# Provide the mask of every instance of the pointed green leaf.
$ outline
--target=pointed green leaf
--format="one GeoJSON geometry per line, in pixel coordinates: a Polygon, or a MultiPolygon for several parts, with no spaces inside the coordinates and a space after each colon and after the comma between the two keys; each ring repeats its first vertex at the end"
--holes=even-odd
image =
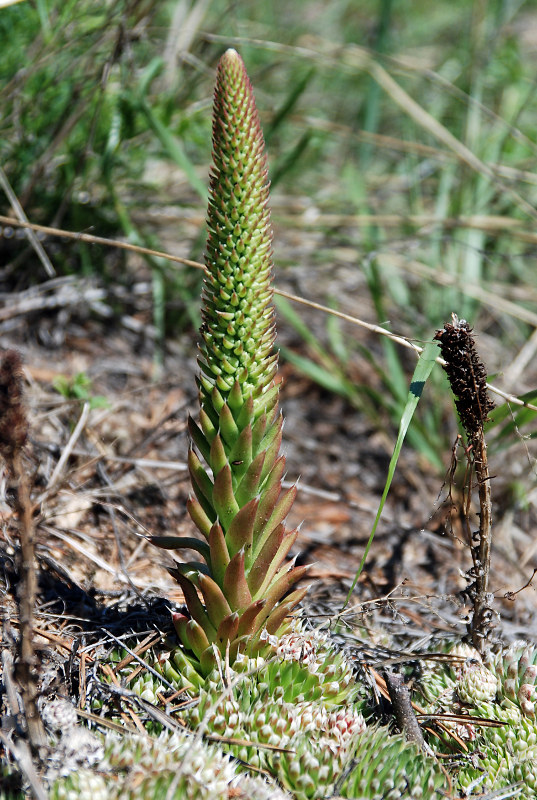
{"type": "Polygon", "coordinates": [[[232,485],[232,476],[230,467],[227,465],[216,475],[212,493],[212,502],[220,522],[225,531],[239,510],[239,506],[235,498],[232,485]]]}
{"type": "Polygon", "coordinates": [[[188,422],[188,430],[191,437],[196,446],[207,462],[208,460],[210,449],[210,445],[204,433],[193,419],[189,415],[188,422]]]}
{"type": "Polygon", "coordinates": [[[240,616],[236,611],[234,613],[224,618],[218,628],[216,636],[216,641],[223,653],[225,652],[225,646],[227,642],[235,639],[238,632],[240,616]]]}
{"type": "MultiPolygon", "coordinates": [[[[278,497],[281,490],[281,484],[285,471],[285,467],[286,461],[285,456],[281,455],[275,460],[271,469],[260,486],[260,493],[264,496],[265,494],[272,493],[276,486],[278,487],[278,497]]],[[[274,499],[273,504],[276,502],[274,499]]]]}
{"type": "Polygon", "coordinates": [[[204,651],[199,660],[203,674],[207,676],[219,665],[219,655],[215,645],[213,644],[204,651]]]}
{"type": "Polygon", "coordinates": [[[211,502],[204,495],[201,489],[196,483],[192,482],[192,486],[197,501],[201,507],[202,510],[209,520],[211,525],[215,521],[217,516],[211,502]]]}
{"type": "Polygon", "coordinates": [[[207,635],[208,639],[213,640],[216,633],[216,629],[209,619],[205,609],[200,601],[195,588],[191,581],[186,577],[177,571],[173,573],[180,586],[185,598],[185,603],[192,618],[197,621],[207,635]]]}
{"type": "Polygon", "coordinates": [[[187,501],[187,510],[192,520],[201,533],[208,539],[212,523],[210,519],[204,510],[198,499],[191,496],[187,501]]]}
{"type": "Polygon", "coordinates": [[[242,549],[234,555],[227,567],[224,577],[223,591],[230,605],[233,610],[241,611],[247,608],[252,603],[252,599],[245,573],[244,566],[244,550],[242,549]]]}
{"type": "Polygon", "coordinates": [[[401,420],[397,439],[389,466],[384,489],[375,520],[358,569],[342,609],[343,610],[348,603],[367,559],[393,478],[403,443],[413,415],[423,391],[426,382],[432,370],[438,353],[436,342],[428,342],[424,348],[420,356],[412,377],[407,400],[401,420]]]}
{"type": "Polygon", "coordinates": [[[210,553],[207,543],[193,537],[167,536],[149,536],[148,539],[151,543],[163,549],[175,550],[176,549],[192,549],[198,552],[208,561],[210,553]]]}
{"type": "MultiPolygon", "coordinates": [[[[253,532],[253,546],[250,552],[246,557],[246,566],[248,571],[258,555],[264,543],[259,544],[260,537],[265,533],[266,525],[273,512],[281,492],[281,480],[277,480],[269,485],[265,485],[258,498],[258,504],[253,532]]],[[[272,532],[268,530],[268,535],[272,532]]]]}
{"type": "Polygon", "coordinates": [[[247,557],[251,550],[253,542],[253,529],[256,517],[259,500],[254,498],[240,509],[235,516],[229,526],[226,535],[226,541],[230,556],[233,557],[239,550],[243,549],[247,557]]]}
{"type": "MultiPolygon", "coordinates": [[[[265,435],[267,427],[267,415],[263,412],[255,421],[252,427],[252,452],[254,456],[260,452],[261,448],[261,443],[265,435]]],[[[248,422],[249,420],[251,417],[248,418],[248,422]]],[[[253,406],[253,399],[252,404],[253,406]]]]}
{"type": "Polygon", "coordinates": [[[233,468],[233,473],[236,479],[243,476],[252,461],[252,430],[250,425],[246,425],[241,431],[229,453],[229,460],[233,468]]]}
{"type": "MultiPolygon", "coordinates": [[[[291,566],[287,569],[283,568],[276,574],[276,578],[268,589],[263,593],[263,597],[268,601],[265,610],[272,608],[295,583],[302,578],[308,570],[310,565],[295,567],[291,566]]],[[[259,591],[253,599],[259,599],[259,591]]]]}
{"type": "Polygon", "coordinates": [[[239,505],[241,506],[253,499],[259,492],[261,481],[261,476],[266,453],[260,452],[250,464],[246,472],[236,489],[235,496],[239,505]]]}
{"type": "MultiPolygon", "coordinates": [[[[275,528],[270,534],[260,552],[251,565],[248,571],[248,583],[251,591],[254,595],[258,593],[266,577],[275,556],[284,538],[285,531],[285,527],[282,523],[275,528]]],[[[275,568],[277,570],[281,565],[281,561],[275,568]]]]}
{"type": "MultiPolygon", "coordinates": [[[[256,419],[261,413],[266,413],[269,417],[276,407],[279,399],[280,384],[278,383],[272,386],[259,396],[254,398],[254,412],[256,419]]],[[[277,357],[271,360],[274,365],[275,365],[277,361],[277,357]]]]}
{"type": "Polygon", "coordinates": [[[186,562],[179,562],[175,561],[175,567],[167,567],[168,572],[175,577],[178,573],[188,578],[193,585],[197,585],[197,579],[198,573],[205,574],[209,574],[209,570],[208,565],[202,562],[196,562],[192,561],[186,562]]]}
{"type": "Polygon", "coordinates": [[[308,591],[308,587],[296,589],[280,601],[267,601],[263,611],[256,620],[256,629],[259,633],[266,627],[267,621],[276,610],[280,612],[280,619],[283,619],[308,591]]]}
{"type": "Polygon", "coordinates": [[[193,649],[190,643],[190,640],[188,636],[187,627],[186,627],[189,620],[185,615],[176,613],[172,613],[172,621],[178,636],[184,647],[189,650],[193,649]]]}
{"type": "Polygon", "coordinates": [[[209,536],[210,560],[212,574],[217,583],[222,587],[225,570],[230,560],[228,549],[222,528],[218,522],[215,522],[210,531],[209,536]]]}
{"type": "Polygon", "coordinates": [[[213,475],[217,475],[228,463],[228,459],[221,436],[217,435],[213,440],[210,450],[210,455],[208,461],[212,470],[213,475]]]}
{"type": "Polygon", "coordinates": [[[276,572],[281,566],[291,548],[296,540],[298,533],[298,528],[290,532],[286,532],[285,527],[282,523],[275,528],[268,538],[255,561],[250,568],[248,575],[248,584],[253,594],[257,594],[266,581],[270,582],[276,572]]]}
{"type": "Polygon", "coordinates": [[[219,416],[222,409],[225,404],[225,398],[217,388],[213,387],[210,397],[212,406],[219,416]]]}
{"type": "Polygon", "coordinates": [[[257,620],[261,612],[266,604],[266,600],[263,598],[256,601],[249,606],[241,615],[237,636],[250,635],[257,629],[257,620]]]}
{"type": "MultiPolygon", "coordinates": [[[[215,419],[213,423],[213,421],[203,406],[200,408],[200,421],[201,429],[206,440],[210,444],[217,433],[218,416],[214,413],[215,419]]],[[[204,457],[206,457],[203,452],[204,457]]]]}
{"type": "Polygon", "coordinates": [[[239,434],[239,430],[233,416],[232,412],[227,403],[222,406],[219,415],[219,431],[225,442],[228,448],[232,447],[239,434]]]}
{"type": "Polygon", "coordinates": [[[284,601],[273,610],[266,620],[264,626],[270,635],[278,634],[285,619],[304,597],[307,593],[310,587],[307,586],[296,590],[287,596],[284,601]]]}
{"type": "Polygon", "coordinates": [[[278,457],[282,441],[282,425],[274,426],[271,430],[276,430],[276,435],[265,449],[265,459],[261,476],[261,480],[264,481],[267,476],[272,469],[278,457]]]}
{"type": "Polygon", "coordinates": [[[204,497],[211,503],[213,491],[213,485],[202,464],[195,452],[191,448],[188,455],[188,463],[190,475],[192,480],[194,489],[198,487],[204,497]]]}
{"type": "Polygon", "coordinates": [[[284,521],[291,508],[296,496],[297,488],[293,485],[281,493],[276,503],[272,509],[267,508],[261,511],[263,500],[260,503],[254,529],[254,561],[258,556],[266,541],[271,533],[280,523],[284,521]]]}
{"type": "MultiPolygon", "coordinates": [[[[255,420],[254,413],[254,403],[252,394],[250,394],[244,401],[238,412],[238,416],[235,412],[235,409],[231,409],[234,411],[238,429],[242,430],[248,426],[254,424],[255,420]]],[[[231,408],[231,400],[229,400],[230,406],[231,408]]]]}
{"type": "Polygon", "coordinates": [[[190,648],[194,653],[199,660],[202,654],[209,646],[209,641],[202,627],[193,619],[192,619],[185,624],[185,636],[189,644],[190,648]]]}
{"type": "Polygon", "coordinates": [[[273,448],[274,442],[277,441],[281,443],[282,430],[283,426],[283,417],[280,413],[273,423],[269,425],[267,419],[267,426],[264,434],[258,445],[258,450],[253,452],[260,452],[273,448]]]}
{"type": "Polygon", "coordinates": [[[223,618],[232,613],[233,609],[231,608],[218,584],[210,577],[203,575],[199,575],[198,581],[198,585],[204,600],[208,616],[215,629],[219,626],[223,618]]]}
{"type": "MultiPolygon", "coordinates": [[[[236,380],[228,396],[228,402],[229,406],[232,411],[235,418],[237,417],[237,413],[243,408],[244,402],[241,386],[238,380],[236,380]]],[[[238,419],[237,419],[237,423],[239,430],[244,426],[238,423],[238,419]]]]}

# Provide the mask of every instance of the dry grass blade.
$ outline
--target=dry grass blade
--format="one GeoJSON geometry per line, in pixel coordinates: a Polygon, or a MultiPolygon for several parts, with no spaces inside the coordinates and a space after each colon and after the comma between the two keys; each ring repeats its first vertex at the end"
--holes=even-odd
{"type": "Polygon", "coordinates": [[[319,49],[299,47],[248,37],[225,37],[213,34],[206,37],[211,41],[224,41],[230,44],[239,45],[250,44],[270,51],[281,52],[316,62],[322,61],[329,65],[343,67],[356,71],[367,71],[371,76],[401,110],[410,117],[423,129],[447,147],[461,163],[466,164],[478,174],[487,178],[501,191],[510,195],[518,206],[526,212],[533,220],[537,219],[537,209],[509,186],[498,180],[495,170],[480,159],[465,145],[409,95],[377,61],[370,51],[357,45],[335,46],[328,42],[319,42],[319,49]]]}
{"type": "Polygon", "coordinates": [[[149,248],[131,244],[126,242],[116,241],[90,234],[73,232],[67,231],[52,227],[39,225],[32,223],[22,221],[2,215],[0,215],[0,223],[17,227],[26,228],[39,232],[72,240],[92,244],[102,245],[110,248],[110,246],[144,255],[149,255],[166,259],[166,260],[201,269],[205,269],[204,265],[194,261],[149,248]]]}
{"type": "Polygon", "coordinates": [[[251,741],[246,739],[232,738],[221,736],[217,734],[207,734],[203,737],[208,741],[219,742],[231,745],[244,746],[262,750],[266,750],[274,752],[294,754],[296,752],[292,749],[266,743],[251,741]]]}
{"type": "Polygon", "coordinates": [[[185,54],[189,51],[203,21],[205,15],[210,4],[210,0],[197,0],[189,11],[185,2],[177,2],[170,27],[164,51],[165,72],[163,82],[165,89],[171,89],[177,80],[177,64],[179,57],[184,58],[185,54]]]}
{"type": "MultiPolygon", "coordinates": [[[[517,205],[521,208],[533,219],[537,219],[537,209],[522,197],[509,186],[499,181],[493,169],[482,161],[468,148],[411,97],[389,74],[380,64],[370,57],[365,68],[398,106],[425,130],[452,150],[459,160],[466,164],[479,174],[486,177],[497,185],[498,189],[511,195],[517,205]]],[[[360,53],[361,58],[356,66],[362,67],[364,54],[360,53]]]]}
{"type": "MultiPolygon", "coordinates": [[[[131,658],[131,659],[136,661],[141,665],[159,681],[165,684],[171,691],[175,692],[177,687],[171,684],[165,677],[150,666],[147,662],[143,660],[137,652],[128,647],[126,643],[118,638],[107,629],[103,627],[101,629],[106,635],[111,637],[121,648],[125,649],[131,658]]],[[[151,644],[148,644],[146,640],[145,645],[150,648],[151,644]]],[[[144,642],[139,646],[143,648],[144,642]]],[[[115,668],[120,668],[119,663],[115,668]]]]}
{"type": "MultiPolygon", "coordinates": [[[[5,173],[0,165],[0,183],[14,211],[21,222],[28,222],[27,217],[11,186],[5,173]]],[[[50,277],[54,277],[56,272],[43,246],[36,236],[34,231],[30,229],[28,235],[31,245],[35,251],[45,270],[46,274],[50,277]]]]}
{"type": "MultiPolygon", "coordinates": [[[[528,240],[537,242],[537,234],[530,231],[521,230],[521,220],[499,215],[462,215],[458,217],[442,217],[435,214],[404,215],[398,214],[325,214],[319,213],[309,219],[303,215],[291,217],[293,224],[303,227],[327,227],[334,228],[350,225],[356,225],[366,227],[373,225],[385,227],[404,227],[411,226],[419,228],[441,227],[447,229],[467,228],[483,231],[487,233],[500,235],[507,232],[516,237],[518,235],[532,237],[528,240]]],[[[282,221],[289,223],[290,215],[286,214],[282,221]]]]}
{"type": "Polygon", "coordinates": [[[423,263],[393,254],[379,253],[377,257],[379,264],[404,270],[428,279],[440,285],[457,287],[468,296],[472,297],[493,308],[531,325],[537,328],[537,313],[487,290],[486,288],[480,285],[472,285],[463,281],[439,268],[432,268],[423,263]]]}
{"type": "Polygon", "coordinates": [[[90,721],[97,727],[103,727],[123,735],[125,734],[125,726],[103,717],[94,714],[77,707],[77,714],[83,719],[90,721]]]}
{"type": "MultiPolygon", "coordinates": [[[[92,562],[105,571],[114,576],[115,579],[124,583],[128,582],[126,578],[118,570],[111,567],[107,561],[76,542],[73,538],[62,532],[52,528],[48,527],[43,529],[49,534],[56,537],[67,544],[75,551],[83,555],[92,562]]],[[[139,583],[138,588],[143,588],[145,585],[145,581],[139,583]]]]}
{"type": "Polygon", "coordinates": [[[46,496],[56,487],[60,480],[68,460],[69,459],[76,444],[86,425],[90,411],[90,404],[86,402],[83,406],[79,419],[58,461],[49,481],[45,495],[46,496]]]}

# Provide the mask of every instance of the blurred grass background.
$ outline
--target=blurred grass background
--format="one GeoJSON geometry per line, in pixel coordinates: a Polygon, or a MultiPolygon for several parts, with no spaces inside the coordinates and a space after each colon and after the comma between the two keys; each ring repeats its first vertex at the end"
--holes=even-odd
{"type": "MultiPolygon", "coordinates": [[[[255,90],[267,141],[273,192],[277,284],[423,343],[456,312],[474,324],[487,366],[503,390],[534,399],[537,338],[536,233],[537,205],[537,3],[507,0],[403,0],[230,2],[226,0],[26,0],[0,9],[1,213],[13,216],[11,190],[31,222],[116,237],[202,261],[206,188],[210,156],[210,115],[215,64],[226,46],[235,46],[243,56],[255,90]]],[[[311,315],[282,300],[277,308],[288,327],[281,352],[298,370],[367,414],[373,428],[393,430],[402,414],[415,359],[388,339],[376,338],[324,314],[311,315]]],[[[167,340],[197,327],[201,273],[151,256],[135,268],[123,253],[49,239],[43,242],[58,274],[93,276],[106,285],[131,285],[136,270],[145,270],[151,282],[153,320],[163,350],[167,340]]],[[[409,433],[410,441],[427,462],[440,470],[455,429],[446,384],[439,368],[433,373],[429,395],[409,433]]],[[[0,289],[7,294],[50,279],[25,238],[4,225],[0,242],[0,289]]],[[[497,446],[515,441],[518,427],[530,438],[534,411],[498,410],[497,446]]]]}

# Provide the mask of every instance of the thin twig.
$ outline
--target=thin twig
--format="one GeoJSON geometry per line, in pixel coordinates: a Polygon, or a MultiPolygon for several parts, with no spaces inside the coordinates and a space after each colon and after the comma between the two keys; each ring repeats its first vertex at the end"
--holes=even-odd
{"type": "MultiPolygon", "coordinates": [[[[205,266],[199,262],[184,258],[168,253],[116,240],[39,225],[0,215],[0,223],[25,228],[63,238],[111,247],[137,253],[161,258],[205,271],[205,266]]],[[[405,348],[413,350],[418,357],[424,349],[405,337],[394,333],[382,327],[362,320],[354,316],[279,289],[275,288],[274,293],[287,299],[341,319],[375,333],[386,337],[405,348]]],[[[515,405],[537,411],[537,406],[527,402],[487,382],[487,387],[490,391],[515,405]]],[[[435,362],[445,367],[445,361],[441,358],[437,358],[435,362]]]]}
{"type": "Polygon", "coordinates": [[[411,699],[409,687],[405,684],[402,674],[386,671],[385,676],[386,683],[396,718],[399,729],[403,732],[407,740],[416,743],[420,748],[424,748],[424,740],[422,732],[413,709],[411,699]]]}
{"type": "Polygon", "coordinates": [[[33,506],[30,495],[30,484],[28,475],[22,463],[21,453],[17,452],[13,460],[13,475],[17,483],[16,506],[19,518],[21,551],[19,597],[20,639],[20,656],[17,668],[17,678],[20,682],[28,729],[28,736],[32,747],[37,749],[47,741],[42,723],[37,707],[38,685],[37,662],[34,645],[34,609],[37,586],[37,579],[35,561],[35,526],[33,516],[33,506]]]}
{"type": "Polygon", "coordinates": [[[22,368],[20,355],[15,350],[9,350],[4,355],[0,365],[0,455],[4,460],[15,489],[14,505],[18,517],[20,546],[19,557],[19,580],[17,591],[20,630],[18,644],[18,660],[16,668],[16,677],[20,686],[30,746],[35,754],[46,742],[45,732],[37,707],[38,685],[38,665],[34,644],[34,609],[37,586],[35,555],[35,527],[30,489],[30,479],[23,461],[24,448],[28,437],[29,423],[23,403],[22,368]]]}

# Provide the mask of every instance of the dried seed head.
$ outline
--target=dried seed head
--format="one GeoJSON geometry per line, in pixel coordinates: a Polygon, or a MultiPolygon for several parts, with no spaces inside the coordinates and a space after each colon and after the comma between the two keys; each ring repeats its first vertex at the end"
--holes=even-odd
{"type": "Polygon", "coordinates": [[[25,445],[28,434],[28,422],[23,404],[23,393],[22,364],[20,354],[13,350],[8,350],[0,363],[0,453],[7,461],[11,460],[16,452],[25,445]]]}
{"type": "Polygon", "coordinates": [[[453,324],[446,323],[443,329],[436,332],[435,339],[439,341],[442,356],[446,362],[444,368],[448,376],[461,422],[469,438],[473,439],[482,428],[494,406],[487,393],[487,376],[484,364],[479,358],[471,328],[465,320],[459,320],[456,314],[452,314],[453,324]]]}

